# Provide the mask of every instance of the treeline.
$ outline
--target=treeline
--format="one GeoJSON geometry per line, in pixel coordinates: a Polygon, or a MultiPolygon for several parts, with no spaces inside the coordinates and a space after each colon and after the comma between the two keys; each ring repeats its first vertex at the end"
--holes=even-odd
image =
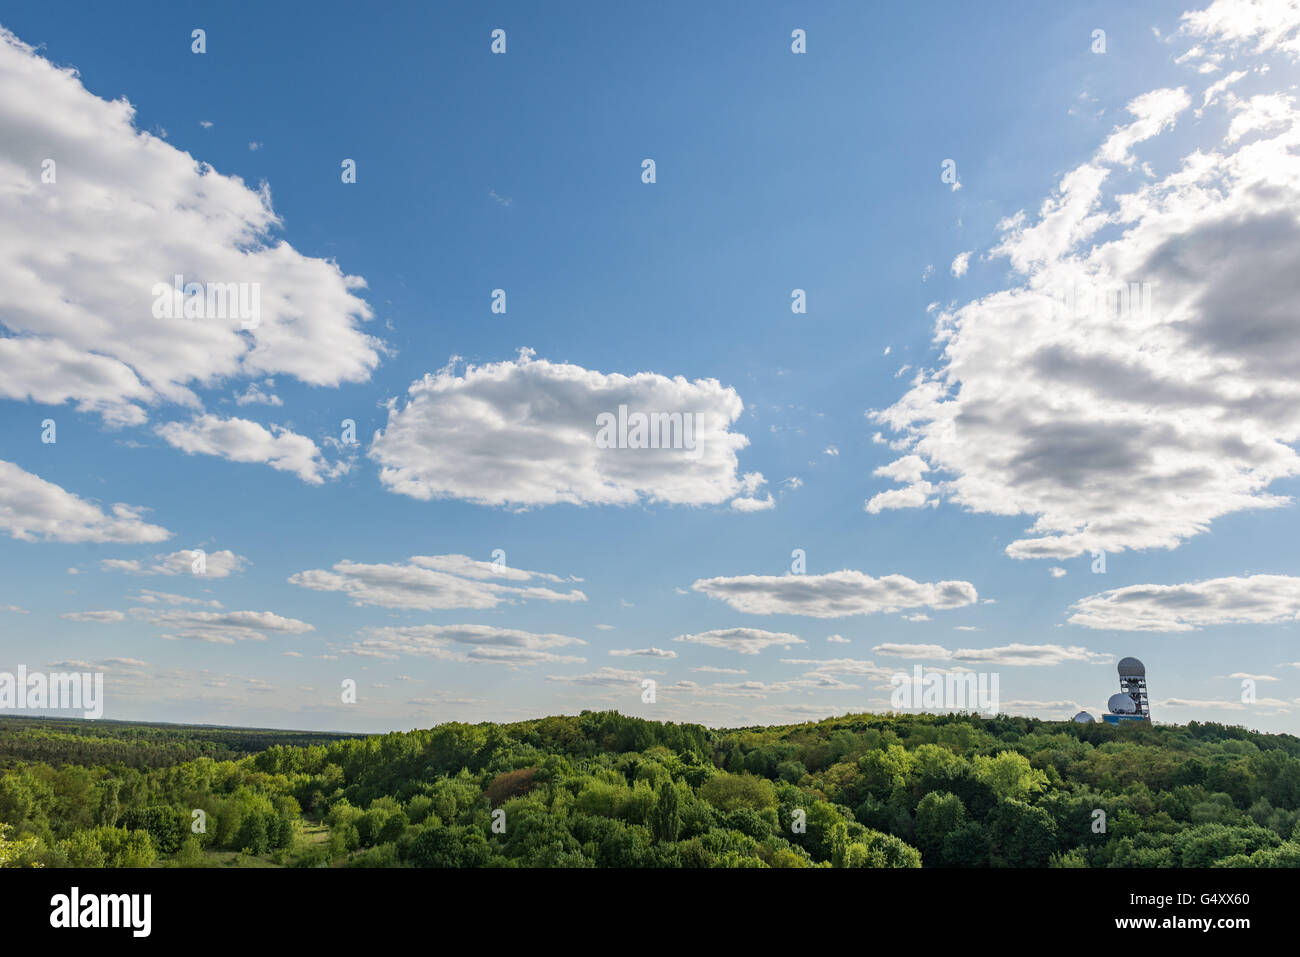
{"type": "Polygon", "coordinates": [[[718,731],[696,725],[649,722],[607,711],[507,724],[449,724],[422,731],[301,743],[292,733],[257,732],[243,741],[262,744],[254,755],[232,760],[204,756],[163,767],[57,765],[0,754],[14,765],[0,777],[0,863],[53,866],[250,865],[397,867],[1109,867],[1300,866],[1300,739],[1217,725],[1122,727],[959,715],[858,715],[799,725],[718,731]]]}
{"type": "Polygon", "coordinates": [[[130,722],[18,716],[4,716],[0,718],[0,768],[22,763],[41,762],[57,767],[72,765],[112,767],[118,765],[140,769],[166,767],[203,757],[229,761],[260,751],[272,745],[305,746],[355,736],[332,733],[176,725],[153,725],[130,722]]]}

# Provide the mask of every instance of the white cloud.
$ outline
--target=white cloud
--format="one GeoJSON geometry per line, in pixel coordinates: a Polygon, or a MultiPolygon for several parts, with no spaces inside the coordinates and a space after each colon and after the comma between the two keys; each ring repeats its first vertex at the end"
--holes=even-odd
{"type": "Polygon", "coordinates": [[[728,430],[744,408],[738,393],[710,379],[692,381],[645,372],[630,376],[602,373],[573,365],[535,359],[524,349],[517,360],[465,367],[459,374],[453,364],[410,385],[405,406],[392,399],[386,428],[376,435],[368,454],[381,465],[380,480],[389,490],[423,500],[454,498],[485,505],[536,506],[560,503],[628,505],[643,501],[699,505],[719,503],[744,491],[736,453],[749,443],[746,437],[728,430]],[[694,437],[681,436],[677,448],[598,448],[598,415],[618,415],[621,405],[629,413],[680,415],[682,424],[700,422],[694,437]]]}
{"type": "MultiPolygon", "coordinates": [[[[142,521],[143,509],[119,503],[111,506],[107,513],[98,506],[9,462],[0,460],[0,530],[21,541],[117,543],[149,543],[161,541],[172,535],[167,529],[142,521]]],[[[0,49],[4,36],[0,33],[0,49]]]]}
{"type": "Polygon", "coordinates": [[[922,584],[899,574],[875,578],[858,571],[843,570],[821,575],[745,576],[702,579],[693,583],[692,590],[726,601],[735,610],[752,614],[792,614],[823,618],[890,612],[919,607],[946,609],[970,604],[977,599],[976,589],[969,582],[955,581],[922,584]]]}
{"type": "Polygon", "coordinates": [[[677,652],[670,650],[666,650],[651,646],[653,647],[638,649],[609,650],[610,656],[629,657],[646,657],[666,659],[673,659],[678,657],[677,652]]]}
{"type": "Polygon", "coordinates": [[[1066,569],[1058,566],[1049,568],[1049,574],[1054,578],[1060,578],[1066,576],[1068,573],[1066,569]]]}
{"type": "Polygon", "coordinates": [[[282,635],[299,635],[315,630],[314,626],[297,619],[281,616],[271,612],[241,611],[211,611],[175,610],[161,611],[150,608],[131,608],[132,617],[163,629],[162,637],[168,639],[187,639],[219,644],[231,644],[244,640],[265,641],[268,633],[282,635]]]}
{"type": "Polygon", "coordinates": [[[951,657],[951,652],[942,646],[933,644],[916,644],[887,642],[874,646],[872,652],[890,657],[944,659],[951,657]]]}
{"type": "Polygon", "coordinates": [[[126,616],[124,612],[114,610],[73,612],[61,614],[60,618],[74,622],[97,623],[109,623],[123,621],[126,616]]]}
{"type": "Polygon", "coordinates": [[[699,644],[738,652],[742,654],[753,655],[773,646],[789,647],[793,645],[804,643],[802,639],[792,634],[771,632],[760,629],[738,627],[736,628],[712,630],[695,634],[686,634],[676,637],[673,641],[699,644]]]}
{"type": "Polygon", "coordinates": [[[877,665],[870,661],[845,658],[824,660],[812,659],[781,659],[781,663],[802,666],[813,666],[812,674],[835,675],[848,675],[875,678],[881,680],[887,680],[894,673],[895,669],[877,665]]]}
{"type": "Polygon", "coordinates": [[[318,569],[299,572],[288,578],[291,583],[317,591],[333,591],[347,594],[355,605],[372,605],[390,608],[425,610],[460,608],[493,608],[505,601],[536,600],[571,602],[586,601],[584,593],[577,589],[561,592],[536,585],[507,585],[486,579],[497,578],[526,583],[533,580],[562,581],[557,576],[474,560],[462,555],[414,556],[406,563],[366,564],[345,560],[332,565],[332,571],[318,569]]]}
{"type": "Polygon", "coordinates": [[[548,681],[595,686],[618,687],[624,686],[629,684],[638,685],[642,678],[642,672],[617,669],[605,666],[594,672],[578,675],[562,676],[552,675],[546,677],[548,681]]]}
{"type": "Polygon", "coordinates": [[[1001,702],[1000,709],[1003,714],[1040,716],[1046,713],[1064,718],[1072,715],[1080,710],[1078,703],[1072,700],[1056,700],[1052,701],[1030,700],[1010,700],[1001,702]]]}
{"type": "Polygon", "coordinates": [[[1278,51],[1289,53],[1293,58],[1300,58],[1300,6],[1292,0],[1216,0],[1203,10],[1184,12],[1181,18],[1180,33],[1220,41],[1234,48],[1241,47],[1255,53],[1278,51]]]}
{"type": "Polygon", "coordinates": [[[951,274],[955,277],[959,278],[965,275],[968,270],[971,253],[971,251],[967,251],[959,254],[955,257],[951,265],[951,274]]]}
{"type": "Polygon", "coordinates": [[[850,639],[845,638],[838,634],[834,634],[827,636],[826,640],[830,643],[851,643],[850,639]]]}
{"type": "Polygon", "coordinates": [[[1220,95],[1226,92],[1230,86],[1236,83],[1247,75],[1246,70],[1232,72],[1209,86],[1204,92],[1201,107],[1195,111],[1197,118],[1203,115],[1205,108],[1217,101],[1220,95]]]}
{"type": "Polygon", "coordinates": [[[155,431],[171,445],[190,454],[201,453],[243,463],[264,463],[277,470],[291,472],[308,484],[318,484],[347,470],[348,463],[340,462],[332,466],[324,461],[321,451],[313,441],[278,425],[272,425],[269,429],[255,422],[240,418],[224,418],[205,413],[186,423],[169,422],[157,427],[155,431]]]}
{"type": "Polygon", "coordinates": [[[193,575],[197,578],[225,578],[242,571],[250,564],[248,559],[229,550],[222,550],[204,553],[204,570],[202,574],[194,573],[194,564],[198,550],[183,549],[167,554],[155,555],[149,564],[133,559],[104,559],[100,561],[101,570],[121,572],[136,575],[193,575]]]}
{"type": "MultiPolygon", "coordinates": [[[[1115,130],[1093,158],[1067,173],[1034,218],[1022,212],[1002,223],[1003,239],[991,255],[1005,257],[1024,282],[938,315],[935,334],[943,350],[939,369],[923,371],[900,401],[871,417],[898,432],[906,456],[920,456],[935,474],[870,498],[867,511],[932,504],[941,497],[974,513],[1033,516],[1032,528],[1005,549],[1012,558],[1062,558],[1097,550],[1171,548],[1208,529],[1214,519],[1239,510],[1278,507],[1288,499],[1266,492],[1272,481],[1300,473],[1300,353],[1291,347],[1299,330],[1300,275],[1293,266],[1300,239],[1300,117],[1289,100],[1251,101],[1237,129],[1255,131],[1238,142],[1205,140],[1222,125],[1206,122],[1188,132],[1202,140],[1165,176],[1108,196],[1104,189],[1115,165],[1133,162],[1133,146],[1164,131],[1191,102],[1186,90],[1156,90],[1131,102],[1132,122],[1115,130]]],[[[1225,15],[1194,21],[1202,32],[1256,36],[1225,15]]]]}
{"type": "Polygon", "coordinates": [[[279,408],[283,403],[279,396],[270,391],[274,386],[274,380],[269,379],[260,384],[255,382],[249,384],[244,392],[236,396],[235,401],[237,405],[242,406],[256,404],[263,404],[279,408]]]}
{"type": "Polygon", "coordinates": [[[1128,104],[1127,111],[1134,116],[1134,120],[1116,128],[1100,149],[1098,158],[1101,162],[1130,166],[1136,161],[1131,151],[1133,146],[1157,135],[1173,125],[1178,114],[1190,106],[1191,101],[1184,88],[1155,90],[1137,97],[1128,104]]]}
{"type": "Polygon", "coordinates": [[[956,649],[952,654],[952,660],[974,664],[1013,666],[1050,666],[1069,663],[1093,663],[1102,664],[1110,662],[1113,656],[1107,654],[1094,652],[1082,647],[1049,644],[1037,645],[1014,643],[1005,646],[983,649],[956,649]]]}
{"type": "Polygon", "coordinates": [[[1196,631],[1203,627],[1228,624],[1265,624],[1300,620],[1300,577],[1277,575],[1256,575],[1247,577],[1230,577],[1176,585],[1132,585],[1085,597],[1073,605],[1069,623],[1097,629],[1168,632],[1196,631]]]}
{"type": "Polygon", "coordinates": [[[1052,644],[1035,645],[1015,643],[1004,646],[984,649],[962,648],[951,650],[939,645],[928,644],[884,643],[873,647],[873,652],[892,657],[943,660],[975,664],[1010,666],[1047,666],[1071,663],[1108,663],[1112,656],[1075,646],[1063,646],[1052,644]]]}
{"type": "Polygon", "coordinates": [[[162,402],[198,407],[192,387],[228,379],[284,373],[318,386],[366,380],[377,364],[382,344],[360,330],[372,310],[354,292],[365,285],[329,261],[305,257],[271,234],[280,224],[265,187],[255,192],[236,177],[222,175],[155,136],[134,129],[134,108],[124,99],[109,102],[87,92],[75,70],[55,67],[7,31],[0,32],[0,180],[11,185],[0,193],[0,313],[7,334],[0,338],[0,396],[52,404],[70,402],[117,425],[143,423],[147,406],[162,402]],[[171,284],[178,273],[188,282],[257,284],[261,320],[255,329],[243,331],[241,318],[169,319],[153,317],[154,285],[171,284]],[[42,182],[42,162],[56,161],[56,182],[42,182]]]}
{"type": "Polygon", "coordinates": [[[512,667],[546,663],[581,663],[584,658],[555,653],[554,649],[586,644],[578,638],[552,633],[537,633],[485,625],[426,625],[367,628],[364,638],[351,646],[350,654],[366,657],[395,658],[403,655],[428,657],[450,662],[500,664],[512,667]]]}
{"type": "Polygon", "coordinates": [[[163,604],[175,606],[182,605],[194,605],[215,608],[222,608],[221,603],[215,600],[203,600],[175,594],[145,589],[141,589],[140,594],[133,596],[128,596],[129,600],[138,604],[163,604]]]}

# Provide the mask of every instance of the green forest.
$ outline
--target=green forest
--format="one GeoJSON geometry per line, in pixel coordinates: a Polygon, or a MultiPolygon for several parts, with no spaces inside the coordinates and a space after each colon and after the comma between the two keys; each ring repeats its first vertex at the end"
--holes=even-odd
{"type": "Polygon", "coordinates": [[[27,718],[0,718],[0,866],[15,867],[1115,867],[1300,867],[1300,739],[1214,724],[1109,727],[1011,717],[860,714],[795,725],[718,730],[698,725],[653,722],[609,712],[585,712],[508,724],[444,724],[431,729],[371,736],[27,718]]]}

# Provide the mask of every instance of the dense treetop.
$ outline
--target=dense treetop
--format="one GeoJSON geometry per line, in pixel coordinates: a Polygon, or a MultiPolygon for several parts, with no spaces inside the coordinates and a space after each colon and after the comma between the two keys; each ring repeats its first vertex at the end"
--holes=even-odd
{"type": "Polygon", "coordinates": [[[1300,739],[1214,724],[1110,727],[1007,717],[860,714],[796,725],[715,730],[698,725],[651,722],[610,712],[586,712],[503,725],[448,723],[431,729],[371,736],[36,719],[0,719],[0,866],[246,866],[897,867],[1123,867],[1300,866],[1300,739]]]}

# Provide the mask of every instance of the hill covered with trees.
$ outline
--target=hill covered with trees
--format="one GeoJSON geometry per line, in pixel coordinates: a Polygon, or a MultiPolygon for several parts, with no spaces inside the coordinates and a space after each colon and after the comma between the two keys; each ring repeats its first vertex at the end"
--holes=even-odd
{"type": "Polygon", "coordinates": [[[4,719],[0,732],[0,866],[705,867],[1300,867],[1300,739],[1214,724],[1112,727],[1005,717],[861,714],[797,725],[726,730],[641,720],[610,712],[587,712],[504,725],[451,723],[424,730],[364,737],[308,733],[4,719]]]}

